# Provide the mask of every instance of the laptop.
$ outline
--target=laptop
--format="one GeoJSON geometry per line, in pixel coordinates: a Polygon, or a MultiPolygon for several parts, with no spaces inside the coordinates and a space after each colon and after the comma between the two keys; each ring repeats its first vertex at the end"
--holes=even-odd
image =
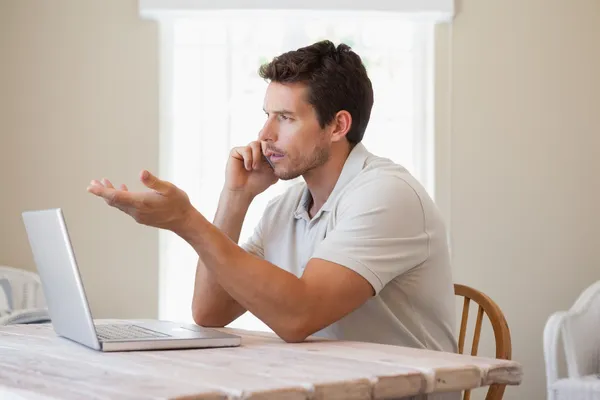
{"type": "Polygon", "coordinates": [[[241,337],[191,324],[155,320],[133,321],[118,320],[117,323],[95,323],[92,317],[61,208],[48,210],[26,211],[22,215],[30,245],[42,284],[52,325],[57,335],[96,350],[105,352],[122,351],[176,349],[225,347],[234,347],[241,345],[241,337]]]}

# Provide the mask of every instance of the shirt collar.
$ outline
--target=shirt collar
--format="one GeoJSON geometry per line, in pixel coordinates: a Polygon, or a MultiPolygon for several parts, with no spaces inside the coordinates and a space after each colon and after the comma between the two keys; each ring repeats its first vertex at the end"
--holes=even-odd
{"type": "MultiPolygon", "coordinates": [[[[340,175],[335,185],[333,190],[325,203],[315,216],[316,219],[323,211],[331,211],[336,198],[346,185],[356,177],[361,172],[370,153],[368,151],[362,143],[359,143],[354,146],[346,160],[340,175]]],[[[308,220],[308,208],[311,202],[311,196],[307,186],[305,186],[303,190],[302,195],[295,212],[294,213],[294,217],[298,219],[304,217],[308,220]]]]}

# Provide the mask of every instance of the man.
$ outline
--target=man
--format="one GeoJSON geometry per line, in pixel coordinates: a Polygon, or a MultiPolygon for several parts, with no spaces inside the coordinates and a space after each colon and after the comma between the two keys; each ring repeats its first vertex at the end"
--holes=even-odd
{"type": "Polygon", "coordinates": [[[132,194],[124,185],[118,190],[107,180],[93,181],[88,190],[130,215],[139,223],[173,231],[189,243],[199,255],[192,307],[193,317],[198,325],[221,327],[250,310],[286,342],[298,342],[313,334],[332,338],[375,342],[456,352],[453,288],[445,228],[436,207],[422,186],[403,167],[369,153],[361,142],[370,117],[373,100],[372,86],[359,56],[346,45],[335,46],[328,40],[280,55],[260,68],[260,76],[269,81],[264,102],[266,121],[256,141],[231,151],[226,170],[226,180],[212,225],[194,208],[182,190],[143,171],[140,179],[152,191],[132,194]],[[287,180],[302,176],[305,180],[270,202],[251,239],[241,247],[237,245],[244,217],[253,199],[279,179],[287,180]]]}

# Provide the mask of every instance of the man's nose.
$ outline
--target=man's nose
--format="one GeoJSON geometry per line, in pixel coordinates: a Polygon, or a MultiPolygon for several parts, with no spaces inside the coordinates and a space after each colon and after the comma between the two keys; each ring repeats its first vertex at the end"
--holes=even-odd
{"type": "Polygon", "coordinates": [[[267,121],[262,128],[259,133],[258,139],[262,141],[276,141],[277,138],[275,126],[271,121],[267,121]]]}

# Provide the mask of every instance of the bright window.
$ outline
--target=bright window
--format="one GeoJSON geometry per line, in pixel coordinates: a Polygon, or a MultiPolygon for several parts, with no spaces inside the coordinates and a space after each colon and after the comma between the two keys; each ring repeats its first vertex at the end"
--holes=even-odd
{"type": "MultiPolygon", "coordinates": [[[[231,147],[247,144],[256,138],[265,118],[262,108],[266,84],[257,74],[258,67],[278,54],[325,39],[348,44],[362,57],[374,87],[375,101],[370,122],[363,143],[372,153],[390,158],[408,168],[433,195],[433,147],[430,118],[432,66],[431,43],[433,24],[409,22],[392,13],[313,12],[255,11],[213,11],[197,14],[192,18],[178,18],[163,28],[162,59],[163,66],[162,107],[167,109],[161,141],[161,176],[187,191],[195,206],[209,219],[213,218],[224,179],[225,164],[231,147]]],[[[190,309],[197,256],[187,244],[170,232],[161,232],[160,318],[190,321],[190,309]]],[[[289,182],[279,182],[256,199],[250,209],[242,230],[241,242],[250,236],[268,201],[285,190],[289,182]]],[[[267,329],[264,325],[247,313],[232,325],[251,329],[267,329]]]]}

